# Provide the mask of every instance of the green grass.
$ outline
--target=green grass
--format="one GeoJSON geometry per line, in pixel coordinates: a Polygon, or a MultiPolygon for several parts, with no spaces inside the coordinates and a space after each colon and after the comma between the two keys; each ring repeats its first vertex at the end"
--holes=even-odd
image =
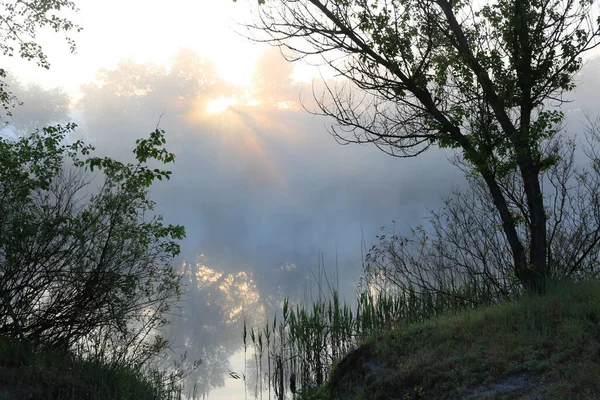
{"type": "Polygon", "coordinates": [[[593,279],[578,283],[566,282],[551,285],[544,297],[525,295],[517,299],[457,314],[439,315],[428,320],[374,333],[364,340],[360,346],[334,365],[328,382],[303,397],[317,399],[500,399],[536,398],[543,399],[589,399],[600,398],[600,281],[593,279]]]}
{"type": "Polygon", "coordinates": [[[179,399],[181,393],[172,386],[165,386],[165,376],[155,372],[143,373],[130,367],[121,365],[109,365],[98,361],[82,359],[65,352],[24,345],[18,341],[0,337],[0,400],[14,400],[37,399],[42,400],[99,399],[134,399],[138,400],[179,399]]]}

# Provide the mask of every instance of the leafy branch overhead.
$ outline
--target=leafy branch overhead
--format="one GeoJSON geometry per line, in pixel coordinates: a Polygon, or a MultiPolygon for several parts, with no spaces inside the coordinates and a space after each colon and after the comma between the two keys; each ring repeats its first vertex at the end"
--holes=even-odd
{"type": "Polygon", "coordinates": [[[27,60],[35,60],[38,66],[48,69],[50,64],[40,44],[36,42],[38,30],[42,28],[48,28],[57,33],[65,32],[65,39],[69,45],[71,52],[76,52],[76,45],[73,39],[68,35],[71,31],[80,32],[82,28],[64,16],[65,12],[77,12],[78,10],[74,2],[66,0],[33,0],[27,1],[2,2],[2,11],[0,15],[0,51],[6,56],[12,57],[16,55],[27,60]]]}
{"type": "Polygon", "coordinates": [[[130,164],[125,165],[108,157],[103,158],[95,157],[89,158],[86,162],[92,172],[96,168],[102,169],[104,173],[112,178],[119,179],[131,178],[135,176],[138,184],[146,188],[150,186],[155,179],[162,180],[163,178],[170,179],[171,171],[150,168],[144,165],[150,158],[165,164],[174,162],[175,158],[174,154],[167,151],[166,148],[157,148],[167,142],[164,136],[164,131],[158,129],[151,133],[149,139],[136,139],[136,147],[133,152],[138,162],[136,165],[130,164]]]}
{"type": "MultiPolygon", "coordinates": [[[[63,33],[72,54],[76,52],[76,44],[70,35],[73,32],[80,32],[82,27],[73,22],[68,16],[79,11],[74,2],[67,0],[31,0],[27,1],[15,0],[0,2],[0,53],[7,57],[19,57],[29,61],[34,61],[38,66],[47,69],[51,67],[47,56],[38,40],[39,28],[46,28],[58,33],[63,33]]],[[[9,88],[5,81],[8,72],[0,67],[0,104],[10,116],[10,109],[19,102],[11,93],[9,88]]]]}

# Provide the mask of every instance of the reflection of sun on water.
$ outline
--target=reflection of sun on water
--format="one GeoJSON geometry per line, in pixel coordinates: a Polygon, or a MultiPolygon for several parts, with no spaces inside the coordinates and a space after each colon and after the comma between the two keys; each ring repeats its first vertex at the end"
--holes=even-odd
{"type": "Polygon", "coordinates": [[[206,110],[207,114],[216,114],[221,113],[227,110],[231,106],[237,103],[237,99],[227,98],[222,96],[218,99],[210,100],[207,105],[206,110]]]}
{"type": "Polygon", "coordinates": [[[222,309],[223,314],[226,318],[225,323],[230,326],[238,326],[241,321],[247,319],[253,323],[261,323],[266,314],[257,286],[250,271],[225,272],[217,270],[206,265],[206,258],[204,254],[198,254],[196,262],[192,264],[184,261],[182,267],[182,273],[190,283],[195,283],[196,287],[192,286],[191,293],[197,290],[208,294],[212,289],[219,293],[216,298],[206,295],[205,300],[205,305],[209,306],[211,300],[222,309]]]}

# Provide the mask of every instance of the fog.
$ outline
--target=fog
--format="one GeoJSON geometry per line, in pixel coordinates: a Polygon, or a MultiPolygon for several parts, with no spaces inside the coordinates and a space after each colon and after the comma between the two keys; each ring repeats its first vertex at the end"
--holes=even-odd
{"type": "MultiPolygon", "coordinates": [[[[361,274],[362,253],[374,243],[380,227],[394,225],[401,234],[416,225],[425,223],[431,209],[439,209],[442,199],[454,187],[466,184],[461,172],[447,161],[452,153],[433,148],[415,159],[393,158],[371,146],[339,145],[328,132],[329,120],[311,114],[303,108],[314,109],[311,83],[292,80],[294,71],[275,49],[260,51],[251,84],[242,88],[222,79],[212,61],[195,50],[181,48],[164,65],[123,59],[114,68],[98,69],[94,79],[78,88],[78,97],[69,99],[65,90],[43,88],[12,76],[11,85],[24,104],[14,111],[2,133],[6,135],[22,134],[49,123],[73,120],[79,124],[77,135],[95,144],[98,154],[131,161],[136,139],[146,136],[157,127],[166,131],[167,147],[176,154],[172,179],[152,186],[151,196],[167,223],[184,225],[188,236],[181,244],[183,253],[175,262],[183,275],[184,293],[180,309],[175,311],[169,336],[173,343],[173,359],[187,351],[188,363],[200,357],[202,364],[189,376],[189,383],[197,382],[197,392],[220,398],[240,397],[240,385],[227,376],[240,365],[229,360],[242,347],[242,325],[245,318],[250,325],[263,322],[266,313],[273,313],[286,295],[295,301],[308,301],[317,294],[318,271],[323,268],[347,301],[353,299],[355,283],[361,274]]],[[[595,59],[588,62],[579,78],[581,85],[571,96],[574,101],[563,106],[568,112],[568,129],[576,133],[584,110],[597,114],[597,97],[600,92],[600,61],[595,59]]],[[[314,81],[318,92],[321,82],[314,81]]]]}

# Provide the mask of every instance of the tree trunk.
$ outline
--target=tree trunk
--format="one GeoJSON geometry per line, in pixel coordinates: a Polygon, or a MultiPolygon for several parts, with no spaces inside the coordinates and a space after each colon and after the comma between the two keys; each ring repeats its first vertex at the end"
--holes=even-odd
{"type": "Polygon", "coordinates": [[[518,236],[513,217],[510,212],[504,196],[493,174],[484,168],[482,175],[492,196],[494,203],[500,214],[503,225],[503,229],[510,246],[513,256],[513,266],[515,274],[523,286],[527,288],[530,284],[530,279],[525,275],[528,271],[525,250],[518,236]]]}
{"type": "Polygon", "coordinates": [[[545,293],[547,273],[546,250],[546,218],[543,201],[543,197],[540,186],[538,169],[531,163],[524,163],[520,168],[522,174],[530,215],[530,229],[531,239],[529,253],[529,264],[526,256],[524,248],[517,234],[515,224],[505,199],[493,175],[488,172],[483,172],[482,175],[489,189],[496,207],[499,211],[503,224],[503,228],[513,254],[514,267],[515,275],[527,291],[541,294],[545,293]]]}
{"type": "Polygon", "coordinates": [[[522,176],[530,215],[530,224],[529,228],[531,236],[530,251],[530,263],[524,276],[526,277],[524,284],[529,289],[540,294],[545,292],[547,275],[546,238],[547,234],[546,219],[541,188],[539,181],[539,168],[530,163],[526,163],[520,167],[522,176]]]}
{"type": "Polygon", "coordinates": [[[7,312],[13,321],[16,331],[18,338],[25,344],[26,340],[21,323],[16,314],[12,305],[7,291],[3,289],[2,294],[3,301],[7,312]]]}

